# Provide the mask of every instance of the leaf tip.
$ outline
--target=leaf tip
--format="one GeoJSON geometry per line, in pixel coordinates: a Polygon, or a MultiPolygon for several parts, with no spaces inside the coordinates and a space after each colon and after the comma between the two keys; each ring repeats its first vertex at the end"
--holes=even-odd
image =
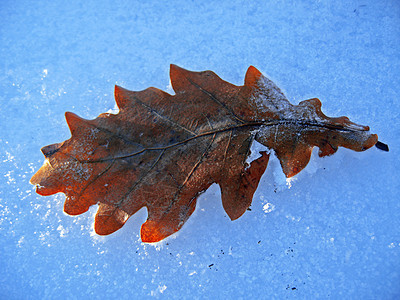
{"type": "Polygon", "coordinates": [[[142,242],[147,243],[154,243],[158,242],[162,240],[171,234],[172,233],[162,233],[160,229],[162,228],[156,222],[149,220],[147,220],[141,227],[141,232],[140,234],[142,242]]]}
{"type": "Polygon", "coordinates": [[[263,76],[261,72],[256,68],[254,66],[250,66],[247,71],[245,77],[245,85],[248,86],[252,87],[257,86],[259,79],[263,76]]]}
{"type": "Polygon", "coordinates": [[[93,204],[91,203],[86,203],[83,201],[78,201],[81,199],[75,199],[75,197],[73,196],[67,196],[67,197],[64,203],[64,212],[69,215],[79,215],[84,213],[89,210],[89,207],[93,204]]]}
{"type": "Polygon", "coordinates": [[[115,85],[114,91],[114,95],[116,103],[119,109],[122,109],[127,106],[127,104],[129,101],[129,95],[130,91],[117,85],[115,85]]]}
{"type": "Polygon", "coordinates": [[[180,69],[183,69],[175,64],[170,64],[170,72],[172,72],[176,71],[180,69]]]}
{"type": "Polygon", "coordinates": [[[101,203],[97,212],[95,219],[94,228],[96,233],[100,235],[108,235],[120,229],[125,223],[129,217],[127,213],[119,209],[106,204],[101,203]]]}
{"type": "Polygon", "coordinates": [[[282,170],[286,177],[288,178],[292,177],[296,175],[306,167],[310,160],[312,152],[313,147],[308,146],[303,144],[303,147],[297,148],[293,153],[287,154],[282,155],[281,153],[277,153],[278,158],[281,164],[282,170]]]}
{"type": "Polygon", "coordinates": [[[170,79],[173,90],[176,92],[183,90],[184,90],[187,82],[187,79],[185,79],[185,73],[187,74],[188,71],[174,64],[170,64],[170,79]]]}
{"type": "Polygon", "coordinates": [[[45,146],[41,148],[41,151],[46,158],[48,158],[54,154],[58,151],[59,151],[60,147],[61,147],[61,143],[55,143],[57,144],[53,144],[45,146]]]}
{"type": "Polygon", "coordinates": [[[71,112],[66,112],[65,115],[66,120],[68,125],[72,135],[75,131],[79,128],[84,126],[86,121],[86,120],[71,112]]]}
{"type": "Polygon", "coordinates": [[[179,76],[179,74],[183,71],[184,71],[186,70],[174,64],[170,64],[170,78],[174,78],[178,76],[179,76]]]}
{"type": "Polygon", "coordinates": [[[379,142],[378,139],[378,135],[376,134],[371,134],[370,136],[365,143],[363,150],[363,151],[368,149],[372,147],[378,143],[379,142]]]}

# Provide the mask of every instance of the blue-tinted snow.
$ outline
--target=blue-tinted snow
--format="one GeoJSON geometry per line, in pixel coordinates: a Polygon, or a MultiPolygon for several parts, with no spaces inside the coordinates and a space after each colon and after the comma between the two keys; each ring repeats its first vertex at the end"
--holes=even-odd
{"type": "Polygon", "coordinates": [[[305,298],[390,299],[400,296],[400,203],[399,199],[400,95],[400,5],[398,1],[296,1],[231,1],[17,1],[0,1],[0,298],[14,299],[109,298],[136,299],[140,297],[195,298],[305,298]],[[391,149],[388,154],[373,148],[361,154],[341,149],[332,157],[321,159],[314,155],[310,164],[296,179],[288,183],[280,179],[278,162],[273,160],[263,177],[251,207],[239,220],[231,222],[222,209],[219,188],[215,185],[199,198],[197,210],[178,235],[155,247],[141,243],[137,234],[147,214],[144,209],[129,220],[124,228],[111,236],[99,237],[93,234],[92,224],[95,208],[76,218],[62,213],[64,195],[45,197],[37,196],[28,181],[44,160],[39,147],[70,138],[63,115],[65,111],[72,111],[88,119],[114,108],[113,91],[114,83],[135,91],[152,86],[167,90],[170,62],[194,70],[213,70],[224,79],[236,84],[242,84],[247,66],[254,65],[276,82],[292,103],[317,96],[323,101],[323,111],[330,116],[348,115],[352,121],[370,126],[391,149]]]}

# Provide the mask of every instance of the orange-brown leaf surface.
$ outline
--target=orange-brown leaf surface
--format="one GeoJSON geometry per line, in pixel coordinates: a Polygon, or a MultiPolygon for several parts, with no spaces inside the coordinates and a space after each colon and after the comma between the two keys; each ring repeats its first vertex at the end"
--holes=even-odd
{"type": "Polygon", "coordinates": [[[377,143],[377,135],[369,133],[369,128],[350,122],[347,117],[329,118],[321,112],[321,102],[316,98],[303,101],[297,105],[292,105],[277,86],[252,66],[248,69],[243,86],[236,86],[223,80],[211,71],[192,72],[171,64],[170,75],[175,95],[171,95],[155,88],[134,92],[115,86],[115,97],[119,110],[118,114],[105,113],[92,120],[83,119],[72,113],[65,113],[72,137],[64,142],[43,147],[42,151],[46,159],[44,164],[32,178],[31,183],[37,186],[37,194],[49,195],[59,192],[66,194],[64,209],[70,215],[83,214],[91,205],[99,204],[95,220],[95,230],[98,234],[107,235],[121,228],[129,217],[143,207],[147,208],[148,218],[141,228],[141,237],[143,242],[157,242],[179,230],[194,211],[198,196],[214,183],[220,185],[223,207],[232,220],[239,218],[251,204],[253,195],[268,164],[269,153],[262,151],[260,157],[249,164],[245,161],[250,154],[250,147],[254,140],[273,150],[280,161],[283,171],[287,177],[294,176],[308,164],[314,146],[319,147],[319,156],[332,155],[341,146],[357,151],[366,150],[377,143]]]}

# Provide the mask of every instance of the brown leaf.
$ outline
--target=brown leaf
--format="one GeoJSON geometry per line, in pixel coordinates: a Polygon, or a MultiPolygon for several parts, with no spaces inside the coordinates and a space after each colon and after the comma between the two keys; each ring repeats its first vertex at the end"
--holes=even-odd
{"type": "Polygon", "coordinates": [[[139,92],[129,91],[120,87],[115,86],[115,99],[120,110],[118,114],[105,113],[93,120],[85,120],[72,113],[65,113],[72,137],[62,143],[47,146],[41,149],[46,158],[45,163],[31,179],[31,183],[36,185],[38,194],[47,195],[62,192],[66,195],[64,209],[66,213],[73,215],[84,213],[93,204],[100,204],[95,219],[95,229],[98,234],[104,235],[112,233],[122,227],[129,217],[143,207],[147,207],[148,217],[141,229],[142,242],[157,242],[179,230],[194,211],[197,197],[213,183],[218,183],[221,188],[223,207],[232,220],[239,218],[251,204],[253,195],[267,166],[269,155],[266,151],[250,164],[246,163],[252,142],[256,140],[275,152],[287,177],[291,177],[301,171],[308,163],[314,146],[319,147],[319,156],[332,155],[340,146],[363,152],[377,143],[377,135],[368,133],[369,128],[350,122],[347,117],[330,118],[321,113],[321,102],[317,99],[306,100],[297,105],[291,105],[278,87],[252,66],[247,70],[244,86],[236,86],[224,81],[211,71],[193,72],[171,65],[170,74],[172,86],[176,94],[171,95],[153,87],[139,92]]]}

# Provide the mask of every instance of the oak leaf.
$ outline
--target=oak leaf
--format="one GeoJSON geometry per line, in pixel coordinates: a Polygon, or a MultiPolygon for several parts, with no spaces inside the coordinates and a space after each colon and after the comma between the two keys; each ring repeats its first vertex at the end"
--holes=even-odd
{"type": "Polygon", "coordinates": [[[273,150],[280,161],[283,171],[287,177],[294,176],[308,164],[314,146],[319,147],[319,156],[332,155],[341,146],[357,151],[363,151],[378,143],[377,135],[369,133],[369,127],[355,124],[345,117],[329,118],[322,113],[320,100],[313,98],[292,106],[277,86],[251,65],[247,71],[244,86],[236,86],[223,80],[211,71],[192,72],[171,64],[170,77],[175,96],[152,87],[137,93],[115,86],[115,98],[120,112],[116,114],[105,113],[92,120],[83,119],[70,112],[65,113],[72,137],[64,142],[43,147],[42,151],[46,159],[44,164],[32,178],[31,183],[37,186],[37,194],[49,195],[61,192],[66,195],[64,211],[72,216],[86,212],[91,205],[99,204],[95,220],[95,231],[101,235],[107,235],[121,228],[129,217],[143,207],[147,208],[148,218],[141,228],[142,242],[157,242],[179,230],[195,209],[197,197],[215,182],[220,186],[223,207],[232,220],[239,218],[251,204],[253,195],[267,166],[269,155],[266,151],[260,152],[261,156],[249,164],[246,160],[250,154],[250,148],[254,140],[273,150]]]}

